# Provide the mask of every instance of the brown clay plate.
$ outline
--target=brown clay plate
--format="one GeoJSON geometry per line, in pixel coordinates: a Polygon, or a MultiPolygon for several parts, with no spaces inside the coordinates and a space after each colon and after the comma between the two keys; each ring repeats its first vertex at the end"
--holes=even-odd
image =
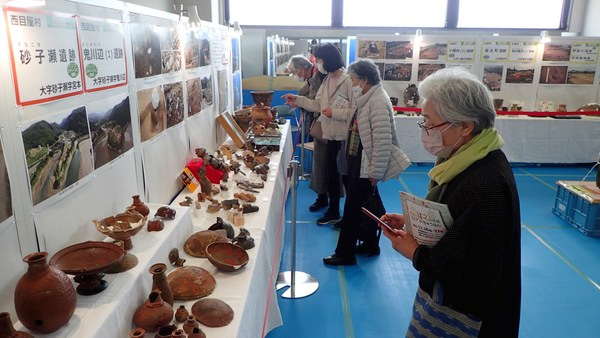
{"type": "Polygon", "coordinates": [[[216,284],[215,278],[206,270],[202,268],[194,266],[185,266],[173,270],[167,277],[168,284],[172,291],[175,300],[192,300],[207,296],[214,291],[216,284]]]}
{"type": "Polygon", "coordinates": [[[204,298],[194,303],[192,307],[192,312],[197,321],[209,327],[220,327],[228,325],[233,320],[234,314],[233,309],[226,303],[218,299],[212,298],[204,298]]]}
{"type": "Polygon", "coordinates": [[[216,242],[228,242],[226,237],[214,231],[210,230],[204,230],[195,233],[188,238],[184,244],[184,251],[189,255],[195,257],[199,257],[206,258],[206,249],[209,244],[216,242]]]}
{"type": "Polygon", "coordinates": [[[246,250],[234,244],[217,242],[209,244],[206,249],[207,257],[212,264],[220,270],[227,271],[234,271],[244,266],[248,263],[249,257],[246,250]]]}
{"type": "Polygon", "coordinates": [[[108,269],[121,260],[125,253],[121,247],[115,244],[106,242],[86,241],[88,242],[79,243],[65,248],[56,253],[50,260],[49,264],[68,274],[76,275],[77,274],[93,274],[104,271],[108,269]]]}

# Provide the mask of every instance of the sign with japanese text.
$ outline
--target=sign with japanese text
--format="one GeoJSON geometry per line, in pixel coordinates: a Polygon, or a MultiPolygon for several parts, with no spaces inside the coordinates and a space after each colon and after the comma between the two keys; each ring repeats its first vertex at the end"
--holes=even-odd
{"type": "Polygon", "coordinates": [[[596,42],[592,43],[581,42],[579,43],[574,43],[571,45],[570,62],[575,63],[586,63],[593,64],[597,63],[599,48],[600,44],[596,42]]]}
{"type": "Polygon", "coordinates": [[[8,9],[4,12],[9,34],[9,45],[12,62],[13,78],[16,94],[17,104],[23,106],[37,104],[75,95],[81,94],[83,90],[77,39],[76,22],[73,17],[54,13],[30,12],[8,9]]]}
{"type": "Polygon", "coordinates": [[[511,62],[535,62],[537,50],[537,42],[533,41],[516,41],[511,43],[510,48],[510,52],[509,57],[511,62]]]}
{"type": "Polygon", "coordinates": [[[449,62],[458,62],[473,63],[475,58],[475,50],[476,40],[470,40],[468,41],[448,41],[447,50],[447,56],[446,60],[449,62]]]}
{"type": "Polygon", "coordinates": [[[483,42],[481,56],[481,60],[487,62],[503,62],[508,61],[509,58],[508,53],[509,55],[510,42],[506,41],[484,40],[483,42]]]}
{"type": "Polygon", "coordinates": [[[121,23],[113,23],[103,20],[93,20],[78,18],[77,22],[79,30],[81,55],[83,63],[84,83],[84,89],[87,91],[95,91],[122,86],[127,84],[127,74],[123,31],[123,27],[121,23]]]}

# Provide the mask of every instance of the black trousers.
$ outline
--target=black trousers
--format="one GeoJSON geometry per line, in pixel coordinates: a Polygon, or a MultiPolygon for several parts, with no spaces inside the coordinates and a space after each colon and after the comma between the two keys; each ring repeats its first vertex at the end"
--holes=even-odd
{"type": "Polygon", "coordinates": [[[337,165],[337,156],[341,146],[341,141],[336,141],[328,140],[327,145],[327,161],[328,183],[329,206],[328,213],[336,215],[339,215],[340,187],[340,176],[337,165]]]}
{"type": "Polygon", "coordinates": [[[376,231],[371,234],[360,233],[363,220],[363,216],[361,208],[366,205],[373,192],[374,187],[371,184],[370,180],[366,178],[354,178],[348,177],[347,190],[343,218],[343,225],[340,232],[335,253],[340,256],[347,257],[351,257],[355,255],[356,243],[360,237],[365,242],[374,246],[378,245],[376,231]]]}

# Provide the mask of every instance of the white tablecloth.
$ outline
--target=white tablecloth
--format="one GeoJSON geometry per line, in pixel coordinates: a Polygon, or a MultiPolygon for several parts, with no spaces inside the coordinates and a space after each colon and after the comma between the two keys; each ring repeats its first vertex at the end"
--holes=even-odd
{"type": "MultiPolygon", "coordinates": [[[[519,163],[588,163],[598,161],[600,148],[600,118],[583,116],[582,119],[568,119],[538,118],[525,116],[513,117],[498,116],[496,120],[496,127],[505,141],[505,144],[502,149],[510,162],[519,163]]],[[[395,116],[395,126],[400,146],[412,162],[434,162],[435,158],[424,150],[420,140],[421,131],[417,124],[423,118],[418,116],[401,116],[395,116]]]]}
{"type": "MultiPolygon", "coordinates": [[[[288,190],[286,171],[293,151],[290,124],[286,123],[282,130],[281,152],[275,152],[270,155],[270,171],[264,189],[258,189],[257,200],[253,204],[259,206],[259,212],[246,214],[244,228],[248,229],[255,240],[255,248],[248,250],[250,259],[248,264],[240,270],[232,273],[219,271],[206,259],[187,256],[180,250],[181,255],[187,260],[185,264],[203,267],[213,274],[217,281],[217,286],[213,294],[209,296],[223,300],[233,308],[235,316],[231,324],[221,328],[213,328],[201,327],[208,337],[246,337],[253,338],[260,337],[276,327],[282,325],[282,319],[278,305],[275,284],[279,269],[284,236],[285,213],[283,207],[288,190]]],[[[217,216],[227,220],[227,212],[223,210],[213,214],[206,213],[206,204],[204,202],[201,210],[190,207],[194,226],[194,232],[206,229],[215,222],[217,216]]],[[[247,177],[237,175],[228,182],[229,190],[216,196],[217,200],[232,199],[234,193],[244,191],[235,187],[234,178],[245,178],[254,181],[261,181],[259,177],[244,166],[241,166],[247,177]]],[[[177,204],[189,196],[195,199],[198,190],[194,193],[184,190],[172,203],[177,204]]],[[[195,301],[176,303],[185,305],[189,311],[195,301]]],[[[239,227],[234,226],[236,235],[239,233],[239,227]]]]}
{"type": "MultiPolygon", "coordinates": [[[[219,217],[227,217],[224,211],[214,214],[206,214],[206,202],[199,211],[193,207],[182,207],[177,204],[187,196],[195,196],[186,190],[177,197],[172,206],[177,212],[175,220],[165,222],[165,228],[159,232],[148,232],[144,229],[132,239],[134,247],[130,252],[138,256],[139,264],[127,272],[104,277],[110,283],[107,289],[94,296],[77,296],[77,305],[74,315],[65,326],[50,334],[35,334],[36,337],[95,337],[99,338],[126,337],[135,326],[132,320],[135,310],[147,299],[153,279],[148,271],[151,265],[161,262],[166,263],[170,273],[174,268],[168,263],[168,253],[173,248],[179,248],[180,256],[186,259],[185,265],[200,266],[214,275],[217,282],[215,290],[209,297],[223,300],[234,309],[234,319],[228,326],[217,328],[201,327],[208,337],[258,337],[283,323],[277,302],[275,283],[278,273],[283,245],[285,216],[282,207],[287,195],[286,170],[293,150],[289,123],[283,127],[281,151],[271,154],[270,173],[264,189],[260,189],[255,205],[260,207],[259,212],[245,215],[245,226],[255,240],[255,248],[248,251],[250,261],[244,268],[232,273],[220,272],[205,258],[188,257],[183,250],[183,243],[193,233],[207,228],[219,217]]],[[[229,191],[220,195],[217,199],[233,198],[233,193],[241,191],[233,187],[229,191]]],[[[191,313],[192,302],[175,301],[174,308],[184,304],[191,313]]],[[[148,204],[153,215],[160,205],[148,204]]],[[[18,321],[14,328],[27,331],[18,321]]],[[[248,173],[249,178],[260,180],[254,173],[248,173]]],[[[154,333],[147,333],[145,337],[154,337],[154,333]]],[[[240,232],[236,226],[236,235],[240,232]]]]}

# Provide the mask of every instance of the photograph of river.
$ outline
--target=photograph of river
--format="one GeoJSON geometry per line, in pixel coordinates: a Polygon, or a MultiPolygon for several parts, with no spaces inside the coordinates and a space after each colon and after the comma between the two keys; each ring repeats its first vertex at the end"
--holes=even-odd
{"type": "Polygon", "coordinates": [[[37,204],[58,193],[87,175],[93,171],[92,150],[86,108],[82,106],[72,110],[51,115],[38,120],[33,120],[25,122],[22,128],[22,136],[29,174],[33,204],[37,204]]]}
{"type": "Polygon", "coordinates": [[[9,178],[5,161],[2,143],[0,143],[0,223],[7,219],[8,217],[12,216],[12,202],[11,195],[9,178]]]}
{"type": "Polygon", "coordinates": [[[113,160],[133,147],[131,119],[129,101],[129,96],[123,94],[104,100],[89,104],[87,107],[93,149],[94,161],[94,167],[96,169],[113,160]]]}

